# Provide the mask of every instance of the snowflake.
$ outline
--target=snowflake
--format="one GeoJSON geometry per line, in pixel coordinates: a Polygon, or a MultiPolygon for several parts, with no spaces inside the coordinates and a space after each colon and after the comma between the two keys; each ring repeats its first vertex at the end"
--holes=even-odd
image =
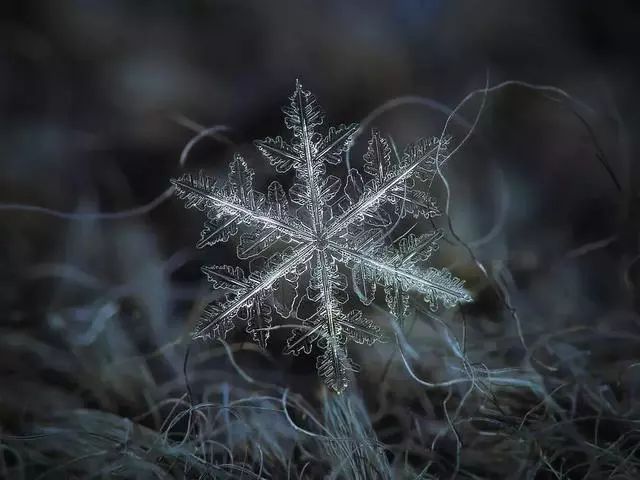
{"type": "Polygon", "coordinates": [[[410,307],[410,292],[417,292],[435,310],[439,302],[448,308],[472,300],[461,281],[445,269],[420,267],[437,248],[440,230],[417,236],[409,233],[392,243],[387,241],[393,221],[408,216],[430,218],[440,214],[432,197],[416,187],[422,183],[431,183],[436,171],[436,151],[446,153],[448,139],[423,139],[407,147],[392,163],[391,142],[374,129],[364,159],[364,176],[355,168],[349,169],[344,188],[340,178],[327,173],[329,166],[339,164],[358,130],[358,124],[333,126],[323,135],[318,130],[323,122],[323,114],[314,97],[297,82],[288,106],[283,109],[286,127],[294,134],[289,143],[279,136],[254,143],[279,174],[294,170],[295,180],[287,195],[281,183],[274,181],[269,185],[266,196],[254,189],[254,174],[240,154],[234,155],[226,182],[218,182],[203,174],[187,174],[171,181],[188,208],[194,207],[206,213],[207,220],[197,248],[227,241],[243,227],[237,246],[237,258],[249,261],[248,269],[227,265],[202,267],[213,289],[225,291],[224,299],[207,305],[193,334],[194,338],[224,337],[234,326],[235,317],[247,322],[247,331],[261,347],[266,347],[274,314],[300,322],[288,340],[285,352],[291,354],[310,353],[314,344],[323,351],[317,360],[317,370],[329,387],[340,393],[348,385],[348,371],[357,371],[357,366],[347,357],[346,340],[369,345],[384,339],[381,330],[358,310],[346,311],[348,280],[344,272],[350,272],[352,289],[364,306],[374,302],[377,285],[382,286],[387,306],[397,322],[402,322],[410,307]]]}

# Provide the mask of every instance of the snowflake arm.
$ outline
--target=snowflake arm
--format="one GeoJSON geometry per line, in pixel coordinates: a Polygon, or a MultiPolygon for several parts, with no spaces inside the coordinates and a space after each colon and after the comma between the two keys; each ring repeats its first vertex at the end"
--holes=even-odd
{"type": "Polygon", "coordinates": [[[436,309],[438,300],[446,307],[453,307],[460,303],[466,303],[472,300],[470,294],[464,287],[464,282],[453,276],[445,269],[438,270],[432,267],[426,270],[420,268],[414,265],[401,267],[393,265],[384,259],[378,259],[359,252],[338,247],[338,251],[344,254],[356,264],[371,272],[371,276],[386,284],[395,281],[400,282],[406,290],[412,289],[425,295],[425,300],[436,309]]]}
{"type": "Polygon", "coordinates": [[[337,319],[343,315],[338,305],[347,300],[344,291],[346,287],[346,280],[343,274],[338,273],[336,268],[332,268],[328,263],[326,251],[319,251],[317,255],[317,263],[312,275],[309,290],[317,290],[317,295],[311,294],[310,299],[320,301],[322,310],[321,318],[326,326],[324,353],[317,359],[317,368],[319,373],[324,379],[326,384],[337,392],[341,392],[348,385],[347,370],[354,370],[348,358],[337,319]]]}
{"type": "Polygon", "coordinates": [[[350,340],[357,343],[370,345],[385,340],[379,328],[363,316],[362,312],[354,309],[346,315],[340,307],[348,300],[346,276],[338,271],[337,266],[325,251],[316,252],[314,265],[311,274],[311,279],[306,296],[313,302],[319,303],[318,309],[311,319],[304,321],[306,329],[295,329],[288,341],[285,352],[297,355],[302,352],[310,353],[313,343],[317,343],[324,352],[317,358],[317,369],[327,385],[338,393],[344,390],[348,383],[347,372],[357,370],[357,366],[349,359],[346,348],[346,341],[350,340]]]}
{"type": "MultiPolygon", "coordinates": [[[[262,271],[245,277],[244,273],[239,267],[234,270],[230,267],[226,266],[222,269],[215,267],[207,267],[203,270],[214,288],[222,288],[231,291],[231,295],[222,302],[210,304],[205,311],[201,320],[193,333],[193,338],[205,338],[224,337],[233,326],[230,320],[242,309],[248,310],[263,307],[269,301],[265,294],[273,288],[274,283],[280,282],[288,276],[290,280],[295,280],[297,286],[297,276],[305,270],[299,267],[305,264],[313,253],[313,246],[309,244],[296,250],[287,251],[283,254],[275,254],[270,265],[262,271]]],[[[250,320],[256,317],[256,313],[248,312],[243,319],[250,320]]]]}
{"type": "Polygon", "coordinates": [[[228,240],[230,236],[237,234],[237,225],[242,223],[284,233],[292,238],[308,241],[312,241],[308,228],[286,213],[287,206],[273,204],[282,201],[283,192],[277,192],[283,188],[274,188],[273,201],[270,187],[269,204],[268,209],[264,209],[264,195],[252,189],[253,170],[249,170],[241,156],[236,155],[231,165],[230,180],[227,184],[220,186],[211,178],[201,173],[196,176],[188,173],[171,181],[179,198],[184,199],[186,208],[195,208],[207,212],[209,219],[213,222],[207,224],[198,243],[198,248],[228,240]],[[238,176],[238,171],[244,172],[238,176]]]}
{"type": "Polygon", "coordinates": [[[328,135],[316,141],[318,135],[315,130],[323,121],[323,114],[317,103],[315,98],[310,92],[303,90],[301,84],[297,81],[295,93],[290,98],[291,103],[289,107],[284,109],[285,115],[285,124],[293,131],[296,142],[296,150],[301,153],[299,162],[295,164],[298,182],[292,187],[292,197],[294,201],[307,209],[311,218],[311,229],[316,235],[323,231],[323,219],[327,204],[336,194],[340,188],[340,180],[336,177],[331,176],[323,178],[325,171],[324,160],[337,164],[336,158],[348,145],[356,129],[343,127],[337,129],[331,128],[328,135]]]}
{"type": "MultiPolygon", "coordinates": [[[[434,154],[438,151],[439,139],[423,139],[407,148],[399,164],[393,168],[388,167],[386,150],[378,133],[374,131],[366,157],[365,171],[374,177],[364,185],[364,191],[362,196],[355,200],[346,193],[346,207],[341,215],[333,219],[327,231],[330,238],[378,208],[384,202],[396,202],[401,199],[415,205],[418,211],[428,216],[433,216],[436,211],[428,195],[418,190],[414,190],[409,182],[415,177],[422,181],[426,181],[432,177],[435,171],[435,159],[434,154]]],[[[349,176],[360,176],[356,169],[351,169],[349,176]]],[[[440,152],[445,149],[448,139],[444,139],[440,152]]]]}

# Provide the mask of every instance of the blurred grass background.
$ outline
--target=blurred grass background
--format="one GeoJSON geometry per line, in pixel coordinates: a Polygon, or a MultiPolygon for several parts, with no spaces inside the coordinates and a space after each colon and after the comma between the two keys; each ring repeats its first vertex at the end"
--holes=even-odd
{"type": "MultiPolygon", "coordinates": [[[[637,40],[640,10],[633,2],[476,1],[398,0],[393,2],[337,1],[122,1],[6,2],[0,18],[0,477],[9,478],[638,478],[639,308],[638,170],[635,132],[639,123],[637,40]],[[477,301],[463,310],[432,315],[419,311],[401,338],[403,357],[394,343],[353,352],[362,368],[348,394],[338,398],[325,391],[317,378],[312,357],[291,359],[280,354],[288,331],[274,331],[269,352],[258,351],[239,327],[226,344],[192,344],[188,357],[186,336],[208,293],[199,266],[227,261],[235,252],[232,244],[202,251],[194,249],[202,219],[165,194],[169,178],[181,172],[180,153],[191,137],[204,126],[221,125],[227,129],[194,149],[184,167],[222,175],[233,151],[245,152],[263,190],[275,176],[250,142],[283,133],[281,108],[298,78],[318,97],[330,125],[366,119],[403,145],[419,137],[439,134],[449,113],[469,92],[484,86],[488,75],[490,86],[512,79],[562,88],[571,98],[512,84],[489,94],[474,134],[446,168],[452,191],[450,218],[440,219],[450,243],[436,260],[465,277],[477,301]],[[455,378],[459,383],[434,387],[419,381],[444,382],[455,378]]],[[[462,107],[449,132],[462,139],[480,109],[481,94],[462,107]]],[[[354,146],[352,162],[360,167],[365,138],[354,146]]]]}

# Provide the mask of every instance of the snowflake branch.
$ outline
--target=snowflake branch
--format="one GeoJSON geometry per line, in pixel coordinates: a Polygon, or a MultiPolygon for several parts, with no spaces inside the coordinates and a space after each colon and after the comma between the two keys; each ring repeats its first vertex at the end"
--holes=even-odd
{"type": "Polygon", "coordinates": [[[231,216],[240,214],[256,223],[272,229],[277,229],[294,238],[306,241],[313,240],[307,227],[293,220],[289,223],[286,223],[280,219],[275,218],[261,211],[251,209],[239,203],[224,197],[213,189],[208,189],[202,186],[198,186],[191,176],[188,174],[178,179],[172,179],[171,182],[176,188],[178,194],[192,201],[190,197],[194,196],[208,207],[216,206],[224,210],[228,211],[231,216]]]}
{"type": "Polygon", "coordinates": [[[285,260],[253,285],[249,290],[239,296],[239,297],[224,305],[224,309],[216,316],[208,319],[206,326],[197,330],[194,334],[193,338],[206,338],[208,330],[213,329],[223,321],[228,318],[236,314],[238,310],[251,301],[254,297],[268,288],[270,288],[275,281],[284,276],[300,264],[306,263],[314,250],[313,244],[307,244],[296,251],[293,256],[285,260]]]}
{"type": "Polygon", "coordinates": [[[314,165],[314,160],[312,154],[310,133],[308,129],[307,119],[305,113],[305,108],[304,93],[300,85],[296,90],[296,100],[301,113],[299,117],[300,125],[300,140],[304,148],[304,162],[303,171],[305,170],[307,194],[309,199],[307,206],[310,210],[312,221],[311,230],[316,234],[320,232],[322,227],[319,197],[315,180],[314,165]]]}
{"type": "Polygon", "coordinates": [[[338,253],[351,258],[354,262],[369,266],[373,270],[381,275],[396,278],[411,286],[416,290],[426,294],[433,292],[445,303],[451,304],[468,302],[472,301],[472,297],[467,290],[463,288],[462,282],[443,272],[435,269],[429,269],[430,275],[419,275],[411,268],[402,268],[385,263],[384,260],[380,260],[354,250],[345,247],[335,242],[330,242],[330,247],[338,253]],[[433,273],[437,271],[440,275],[433,273]]]}
{"type": "Polygon", "coordinates": [[[347,227],[371,208],[376,206],[379,202],[385,200],[390,191],[414,175],[423,162],[429,158],[431,158],[433,153],[437,151],[438,147],[436,146],[400,170],[396,175],[389,178],[376,190],[368,192],[356,203],[349,208],[341,215],[333,220],[327,230],[327,236],[331,237],[347,227]]]}
{"type": "Polygon", "coordinates": [[[351,124],[346,126],[342,125],[338,128],[331,127],[326,138],[319,146],[319,151],[315,156],[314,160],[326,159],[329,163],[336,164],[341,160],[340,155],[342,152],[347,150],[351,143],[353,138],[359,127],[359,124],[351,124]]]}
{"type": "Polygon", "coordinates": [[[347,371],[352,368],[342,341],[341,329],[338,322],[343,315],[339,308],[339,303],[334,294],[333,290],[342,288],[336,278],[336,272],[332,270],[328,262],[326,251],[317,251],[317,271],[312,273],[318,276],[317,280],[321,298],[323,314],[320,321],[325,334],[326,340],[325,352],[317,359],[317,366],[319,373],[325,380],[328,386],[338,393],[342,392],[348,384],[347,371]]]}
{"type": "MultiPolygon", "coordinates": [[[[343,333],[347,334],[350,338],[358,343],[365,343],[370,345],[378,341],[384,341],[385,339],[380,329],[371,322],[365,319],[360,311],[354,310],[348,315],[340,315],[334,321],[340,326],[343,333]]],[[[309,346],[308,354],[309,353],[311,344],[321,337],[327,337],[327,324],[321,320],[315,320],[315,324],[311,320],[319,316],[322,317],[326,313],[324,309],[320,309],[310,318],[304,321],[303,325],[290,325],[300,333],[289,339],[284,353],[297,355],[301,351],[305,349],[305,345],[309,346]]],[[[277,327],[270,327],[273,329],[286,327],[286,325],[281,325],[277,327]]]]}

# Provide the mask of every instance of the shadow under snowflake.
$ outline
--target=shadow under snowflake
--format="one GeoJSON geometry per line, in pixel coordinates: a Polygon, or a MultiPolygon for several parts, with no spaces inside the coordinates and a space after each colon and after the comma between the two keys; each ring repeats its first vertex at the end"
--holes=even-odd
{"type": "Polygon", "coordinates": [[[448,139],[425,138],[409,146],[392,163],[392,150],[387,139],[374,129],[364,159],[365,180],[357,169],[350,168],[344,187],[340,178],[327,173],[327,165],[339,164],[358,130],[358,124],[332,126],[324,136],[317,131],[323,121],[323,114],[314,96],[298,83],[284,110],[286,127],[294,133],[290,144],[278,136],[254,143],[279,174],[295,169],[295,182],[286,195],[282,185],[276,180],[269,185],[266,196],[253,188],[254,173],[239,154],[234,155],[226,183],[219,183],[205,175],[186,174],[171,181],[188,208],[194,207],[207,213],[207,219],[198,248],[226,241],[237,233],[240,225],[250,228],[238,238],[237,258],[250,260],[248,274],[239,266],[209,266],[201,268],[213,287],[227,292],[224,300],[208,305],[193,333],[194,338],[224,337],[234,326],[233,317],[248,321],[247,331],[262,347],[266,346],[274,313],[301,322],[287,341],[286,354],[310,353],[314,343],[323,350],[317,361],[318,372],[330,388],[340,393],[348,384],[348,371],[355,371],[357,366],[347,357],[346,340],[369,345],[384,339],[381,330],[358,310],[345,313],[342,308],[348,299],[346,275],[338,269],[340,263],[351,273],[353,290],[364,305],[370,305],[375,298],[377,284],[383,287],[388,308],[397,321],[402,322],[409,309],[410,292],[420,293],[433,310],[440,303],[449,308],[472,300],[463,282],[447,270],[420,267],[437,248],[440,230],[418,236],[409,233],[393,244],[386,240],[393,220],[407,216],[430,218],[440,214],[433,198],[416,186],[433,181],[439,154],[447,153],[448,139]],[[307,284],[303,295],[298,286],[302,278],[307,284]],[[279,247],[275,254],[264,255],[279,247]]]}

